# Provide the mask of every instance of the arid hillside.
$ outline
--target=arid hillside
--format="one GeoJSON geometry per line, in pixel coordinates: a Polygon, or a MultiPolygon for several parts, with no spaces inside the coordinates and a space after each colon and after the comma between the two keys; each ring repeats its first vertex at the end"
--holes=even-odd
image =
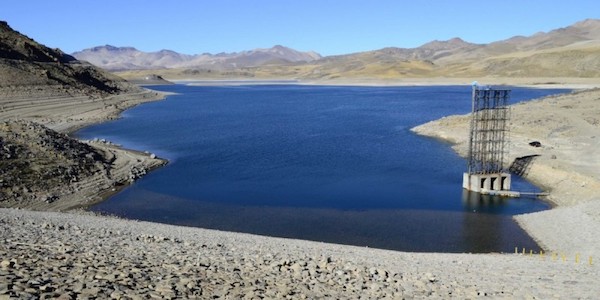
{"type": "Polygon", "coordinates": [[[325,57],[316,60],[291,62],[269,61],[258,64],[247,64],[242,67],[225,69],[205,67],[183,67],[175,64],[159,70],[123,70],[117,74],[126,78],[138,78],[148,74],[157,73],[168,79],[276,79],[321,80],[343,79],[354,80],[390,80],[406,78],[426,78],[441,77],[445,78],[518,77],[526,78],[543,77],[562,77],[595,78],[600,77],[600,19],[588,19],[564,28],[538,33],[531,36],[516,36],[508,39],[487,44],[475,44],[456,38],[445,41],[433,41],[416,48],[404,48],[390,47],[372,51],[325,57]]]}
{"type": "Polygon", "coordinates": [[[47,93],[69,95],[88,95],[103,96],[125,92],[139,91],[139,88],[128,83],[122,79],[90,64],[79,61],[73,57],[64,53],[58,49],[51,49],[38,43],[14,30],[5,22],[0,22],[0,92],[7,95],[17,91],[26,91],[34,94],[37,90],[41,94],[47,93]],[[36,86],[35,90],[30,88],[36,86]]]}
{"type": "Polygon", "coordinates": [[[125,108],[147,101],[159,99],[163,96],[143,89],[88,63],[81,62],[57,49],[50,49],[10,28],[6,22],[0,22],[0,207],[15,207],[62,210],[89,205],[126,183],[144,174],[148,170],[165,162],[146,154],[130,153],[106,143],[83,142],[69,137],[67,133],[85,125],[113,118],[125,108]]]}

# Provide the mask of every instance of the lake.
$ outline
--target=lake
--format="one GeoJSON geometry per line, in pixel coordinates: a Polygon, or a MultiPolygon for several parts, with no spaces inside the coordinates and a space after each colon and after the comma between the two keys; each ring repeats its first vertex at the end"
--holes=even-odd
{"type": "MultiPolygon", "coordinates": [[[[275,85],[203,86],[174,85],[151,87],[157,90],[178,93],[162,101],[144,104],[125,111],[120,119],[85,128],[76,133],[82,139],[104,138],[127,148],[150,151],[170,161],[167,166],[154,171],[113,197],[91,208],[95,211],[141,220],[214,229],[406,251],[431,252],[511,252],[516,247],[537,248],[536,244],[512,219],[513,215],[549,209],[549,205],[535,198],[514,198],[482,197],[462,192],[462,174],[466,168],[466,161],[451,150],[448,144],[410,132],[411,127],[448,115],[469,113],[471,105],[471,86],[388,87],[310,86],[280,84],[275,85]]],[[[512,87],[511,104],[569,90],[529,89],[512,87]]],[[[536,187],[519,178],[513,177],[513,190],[538,191],[536,187]]]]}

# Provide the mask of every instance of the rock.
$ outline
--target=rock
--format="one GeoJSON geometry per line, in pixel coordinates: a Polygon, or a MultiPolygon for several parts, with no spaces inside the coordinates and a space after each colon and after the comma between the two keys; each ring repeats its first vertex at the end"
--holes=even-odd
{"type": "Polygon", "coordinates": [[[330,257],[324,257],[319,261],[318,266],[319,268],[324,270],[328,268],[327,267],[332,261],[330,257]]]}
{"type": "Polygon", "coordinates": [[[303,268],[299,263],[295,263],[290,266],[290,268],[291,270],[297,273],[300,273],[303,269],[303,268]]]}
{"type": "Polygon", "coordinates": [[[529,143],[530,146],[535,147],[540,147],[543,145],[538,141],[533,141],[529,143]]]}
{"type": "Polygon", "coordinates": [[[435,276],[431,273],[426,273],[424,276],[428,281],[432,283],[437,281],[437,277],[435,276]]]}
{"type": "Polygon", "coordinates": [[[2,260],[0,263],[0,267],[4,269],[8,269],[13,267],[14,266],[14,262],[12,261],[6,260],[2,260]]]}
{"type": "Polygon", "coordinates": [[[46,293],[51,292],[55,290],[52,286],[48,284],[49,285],[43,285],[39,287],[39,290],[44,293],[46,293]]]}

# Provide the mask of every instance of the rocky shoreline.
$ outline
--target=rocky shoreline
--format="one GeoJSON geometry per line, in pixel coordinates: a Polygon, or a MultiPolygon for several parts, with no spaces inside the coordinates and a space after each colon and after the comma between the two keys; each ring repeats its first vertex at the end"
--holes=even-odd
{"type": "Polygon", "coordinates": [[[0,125],[0,151],[3,177],[0,183],[0,207],[17,207],[38,210],[58,210],[63,211],[76,208],[84,208],[99,202],[144,174],[168,162],[153,155],[124,149],[109,142],[78,141],[67,134],[87,125],[116,118],[123,110],[141,103],[163,99],[165,94],[147,90],[100,97],[59,95],[44,98],[43,93],[52,91],[53,87],[41,87],[35,92],[19,93],[20,89],[10,88],[0,88],[0,104],[3,108],[0,112],[0,118],[5,121],[0,125]]]}

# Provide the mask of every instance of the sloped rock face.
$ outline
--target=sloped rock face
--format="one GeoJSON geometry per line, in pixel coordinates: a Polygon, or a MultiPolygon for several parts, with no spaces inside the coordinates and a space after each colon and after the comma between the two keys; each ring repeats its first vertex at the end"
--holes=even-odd
{"type": "Polygon", "coordinates": [[[26,60],[40,62],[55,62],[66,63],[77,60],[75,58],[62,52],[58,49],[51,49],[42,45],[27,37],[15,31],[4,21],[0,21],[0,57],[8,59],[19,60],[26,60]]]}
{"type": "Polygon", "coordinates": [[[109,164],[105,159],[102,154],[90,146],[73,139],[64,134],[56,132],[36,123],[22,121],[0,122],[0,204],[5,201],[51,201],[65,189],[69,189],[69,185],[93,174],[107,169],[109,164]]]}
{"type": "Polygon", "coordinates": [[[0,21],[0,88],[12,87],[49,86],[60,86],[66,95],[92,95],[103,96],[125,92],[132,92],[139,91],[139,88],[127,82],[121,78],[111,74],[88,63],[82,62],[58,49],[51,49],[14,30],[5,22],[0,21]]]}

